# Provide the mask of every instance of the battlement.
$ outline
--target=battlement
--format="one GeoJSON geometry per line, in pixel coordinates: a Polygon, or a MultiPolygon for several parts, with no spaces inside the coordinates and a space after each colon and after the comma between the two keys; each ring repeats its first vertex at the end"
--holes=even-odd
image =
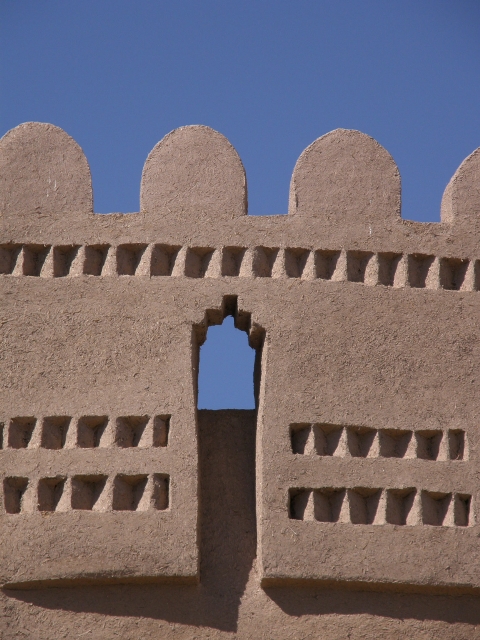
{"type": "Polygon", "coordinates": [[[1,362],[0,419],[2,426],[0,513],[0,581],[6,588],[111,582],[202,582],[199,519],[210,499],[200,485],[201,452],[197,403],[198,352],[210,326],[232,314],[256,351],[255,382],[256,410],[255,493],[256,578],[264,588],[289,584],[447,592],[451,594],[480,590],[478,450],[480,438],[480,149],[464,160],[445,190],[439,224],[402,220],[400,177],[395,161],[374,139],[356,131],[336,130],[318,139],[301,154],[292,175],[288,215],[248,217],[246,173],[235,150],[221,134],[202,126],[183,127],[167,135],[149,154],[142,175],[139,213],[94,215],[90,171],[82,150],[65,132],[49,124],[27,123],[7,133],[0,142],[0,280],[3,294],[0,327],[4,347],[1,362]]]}
{"type": "Polygon", "coordinates": [[[168,245],[188,246],[194,237],[199,247],[255,247],[260,243],[273,248],[337,249],[346,248],[374,253],[424,254],[466,260],[479,259],[480,221],[480,150],[475,151],[460,166],[443,194],[440,223],[421,223],[404,220],[400,216],[401,198],[400,174],[393,158],[375,140],[360,132],[340,129],[324,135],[307,148],[297,161],[291,180],[288,216],[247,216],[247,183],[244,168],[236,151],[221,134],[202,126],[183,127],[172,132],[156,145],[146,160],[140,186],[140,214],[94,215],[91,178],[87,160],[79,146],[61,129],[48,124],[26,123],[8,132],[0,141],[1,211],[4,234],[10,243],[39,246],[111,245],[164,243],[168,245]]]}

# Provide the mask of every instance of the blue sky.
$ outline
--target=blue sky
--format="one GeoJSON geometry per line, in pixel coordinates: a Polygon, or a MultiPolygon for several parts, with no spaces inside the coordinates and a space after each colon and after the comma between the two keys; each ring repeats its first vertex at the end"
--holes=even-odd
{"type": "MultiPolygon", "coordinates": [[[[92,168],[96,212],[138,211],[140,172],[150,149],[174,127],[196,123],[206,124],[224,133],[236,147],[246,167],[249,187],[250,214],[286,213],[290,175],[300,152],[317,137],[337,127],[358,129],[373,136],[395,157],[403,179],[403,217],[425,221],[438,220],[442,191],[461,161],[480,144],[480,2],[476,0],[309,0],[177,1],[145,0],[0,0],[0,134],[28,120],[51,122],[65,129],[83,147],[92,168]]],[[[213,337],[222,330],[214,327],[203,350],[199,400],[202,406],[251,406],[251,354],[245,345],[234,347],[232,328],[223,333],[239,359],[236,366],[227,366],[213,337]],[[228,375],[232,380],[231,395],[226,394],[228,375]]]]}

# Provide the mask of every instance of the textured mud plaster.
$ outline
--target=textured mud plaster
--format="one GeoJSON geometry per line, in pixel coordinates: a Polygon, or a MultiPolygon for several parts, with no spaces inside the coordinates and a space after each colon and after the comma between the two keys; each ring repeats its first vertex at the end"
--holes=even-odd
{"type": "Polygon", "coordinates": [[[28,123],[8,132],[0,142],[1,423],[0,482],[1,637],[50,638],[52,627],[58,637],[230,638],[464,638],[480,637],[478,447],[480,338],[480,153],[475,151],[460,167],[445,190],[440,224],[407,222],[400,217],[400,177],[393,159],[378,143],[360,132],[336,130],[307,147],[293,171],[288,216],[247,217],[246,177],[238,154],[223,136],[205,127],[185,127],[172,132],[152,150],[142,176],[140,213],[94,215],[89,167],[81,149],[65,132],[51,125],[28,123]],[[209,327],[231,313],[256,350],[255,380],[256,412],[196,411],[199,348],[209,327]]]}

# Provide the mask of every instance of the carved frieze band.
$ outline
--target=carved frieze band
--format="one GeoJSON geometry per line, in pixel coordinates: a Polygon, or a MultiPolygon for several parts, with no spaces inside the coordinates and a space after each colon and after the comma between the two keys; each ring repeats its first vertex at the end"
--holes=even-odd
{"type": "Polygon", "coordinates": [[[35,482],[31,481],[28,477],[16,476],[5,477],[3,481],[3,505],[4,513],[9,514],[44,512],[63,512],[77,510],[98,511],[102,512],[115,511],[139,511],[166,510],[169,506],[169,476],[161,473],[132,475],[128,474],[118,474],[112,477],[104,475],[84,475],[44,477],[35,482]]]}
{"type": "Polygon", "coordinates": [[[40,418],[28,416],[19,416],[13,417],[0,424],[0,449],[29,449],[44,448],[48,449],[114,447],[167,447],[170,424],[170,416],[122,416],[114,418],[98,416],[84,416],[74,419],[69,416],[51,416],[40,418]]]}
{"type": "Polygon", "coordinates": [[[401,429],[376,429],[368,427],[344,426],[329,424],[315,424],[300,423],[290,425],[290,435],[292,452],[296,454],[340,457],[387,458],[397,458],[431,460],[437,461],[448,460],[467,460],[469,451],[465,432],[460,429],[449,429],[445,431],[438,429],[413,430],[401,429]]]}
{"type": "Polygon", "coordinates": [[[471,509],[471,494],[451,493],[420,490],[413,487],[387,489],[366,487],[342,488],[325,487],[316,489],[299,488],[291,489],[289,496],[289,515],[291,519],[329,523],[385,525],[385,524],[414,526],[421,525],[464,527],[474,524],[471,509]]]}
{"type": "Polygon", "coordinates": [[[307,280],[322,280],[355,282],[373,286],[380,285],[400,288],[404,287],[469,291],[480,291],[480,259],[433,256],[429,254],[343,250],[257,247],[251,248],[230,246],[217,249],[209,247],[186,247],[162,244],[126,244],[115,246],[106,244],[57,246],[0,244],[0,274],[14,276],[52,277],[99,276],[181,276],[193,278],[247,277],[300,278],[307,280]]]}

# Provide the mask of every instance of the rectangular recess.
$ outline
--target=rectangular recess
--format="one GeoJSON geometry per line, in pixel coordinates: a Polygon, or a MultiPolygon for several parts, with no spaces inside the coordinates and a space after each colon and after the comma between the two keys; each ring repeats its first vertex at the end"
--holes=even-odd
{"type": "Polygon", "coordinates": [[[471,525],[470,519],[471,503],[471,495],[465,494],[454,494],[454,525],[464,527],[471,525]]]}
{"type": "Polygon", "coordinates": [[[11,244],[0,245],[0,274],[7,275],[11,275],[14,270],[19,256],[22,248],[21,245],[11,244]]]}
{"type": "Polygon", "coordinates": [[[261,246],[253,248],[252,270],[254,277],[271,277],[274,263],[278,253],[278,248],[273,248],[261,246]]]}
{"type": "Polygon", "coordinates": [[[341,252],[332,250],[316,250],[314,255],[315,263],[315,273],[317,278],[327,280],[331,280],[336,268],[341,252]]]}
{"type": "Polygon", "coordinates": [[[314,520],[313,497],[313,489],[291,489],[289,493],[289,516],[291,519],[302,520],[314,520]]]}
{"type": "Polygon", "coordinates": [[[117,247],[116,255],[117,263],[117,271],[118,275],[123,275],[134,276],[145,252],[147,248],[148,244],[122,244],[117,247]]]}
{"type": "Polygon", "coordinates": [[[3,482],[4,498],[4,508],[7,514],[19,514],[22,510],[22,503],[24,495],[29,483],[28,478],[24,477],[6,477],[3,482]]]}
{"type": "Polygon", "coordinates": [[[62,476],[57,476],[55,477],[43,478],[39,480],[38,487],[38,511],[51,512],[56,511],[64,492],[66,478],[62,476]]]}
{"type": "Polygon", "coordinates": [[[107,475],[98,474],[96,475],[76,475],[72,479],[71,507],[75,510],[107,510],[108,506],[108,497],[104,493],[107,479],[107,475]]]}
{"type": "Polygon", "coordinates": [[[465,280],[465,278],[469,264],[469,259],[444,258],[440,258],[440,284],[442,288],[449,290],[460,290],[465,280]]]}
{"type": "Polygon", "coordinates": [[[126,448],[131,447],[138,447],[142,440],[142,437],[149,420],[149,416],[123,416],[117,418],[116,422],[115,443],[118,447],[126,448]]]}
{"type": "Polygon", "coordinates": [[[104,437],[109,420],[107,416],[83,416],[78,420],[77,427],[77,439],[76,443],[79,448],[94,448],[102,446],[104,437]]]}
{"type": "Polygon", "coordinates": [[[99,244],[97,245],[89,245],[85,246],[85,259],[83,267],[83,271],[84,275],[101,276],[107,257],[110,245],[106,244],[99,244]]]}
{"type": "Polygon", "coordinates": [[[397,458],[414,457],[414,455],[409,455],[409,451],[412,440],[413,432],[409,430],[391,429],[379,429],[379,454],[381,457],[392,458],[397,458]]]}
{"type": "Polygon", "coordinates": [[[368,263],[374,254],[372,252],[358,251],[346,251],[347,263],[347,277],[348,281],[353,282],[364,283],[365,279],[365,274],[368,263]]]}
{"type": "Polygon", "coordinates": [[[383,252],[377,254],[378,262],[378,283],[385,286],[393,286],[398,265],[402,258],[402,254],[383,252]]]}
{"type": "Polygon", "coordinates": [[[195,278],[204,278],[215,250],[209,247],[188,247],[185,262],[185,276],[195,278]]]}
{"type": "Polygon", "coordinates": [[[246,251],[246,247],[237,247],[230,246],[222,248],[221,275],[223,276],[238,277],[240,273],[241,264],[246,251]]]}
{"type": "MultiPolygon", "coordinates": [[[[373,457],[374,453],[373,446],[377,434],[377,430],[369,427],[347,427],[347,439],[349,452],[352,457],[373,457]]],[[[377,456],[379,453],[375,452],[377,456]]]]}
{"type": "Polygon", "coordinates": [[[14,417],[9,421],[7,447],[16,449],[27,448],[30,442],[37,421],[35,417],[14,417]]]}
{"type": "Polygon", "coordinates": [[[410,254],[407,259],[408,263],[408,284],[414,288],[425,288],[428,275],[430,268],[435,260],[435,256],[420,254],[410,254]]]}
{"type": "Polygon", "coordinates": [[[322,522],[336,522],[340,521],[346,493],[345,488],[322,488],[313,492],[314,498],[314,520],[322,522]]]}
{"type": "Polygon", "coordinates": [[[41,437],[40,443],[42,447],[49,449],[62,449],[65,445],[66,435],[71,421],[71,417],[65,416],[52,416],[43,418],[42,422],[41,437]]]}
{"type": "Polygon", "coordinates": [[[50,250],[50,245],[23,245],[23,275],[30,276],[39,277],[40,275],[47,256],[50,250]]]}
{"type": "Polygon", "coordinates": [[[70,270],[80,248],[80,245],[67,245],[63,246],[53,246],[53,277],[66,277],[70,274],[70,270]]]}
{"type": "Polygon", "coordinates": [[[446,525],[449,519],[448,517],[451,510],[452,494],[448,493],[426,491],[422,491],[421,495],[422,509],[422,522],[427,525],[438,526],[446,525]]]}
{"type": "Polygon", "coordinates": [[[307,455],[312,453],[316,453],[312,437],[313,425],[306,423],[290,424],[290,436],[292,453],[296,454],[307,455]]]}
{"type": "Polygon", "coordinates": [[[113,489],[113,501],[112,506],[113,510],[128,511],[133,511],[140,510],[141,504],[143,500],[148,478],[148,476],[143,474],[135,475],[128,475],[120,474],[115,477],[113,489]]]}
{"type": "Polygon", "coordinates": [[[442,441],[444,436],[443,431],[439,430],[420,430],[415,432],[415,436],[417,443],[417,458],[428,460],[435,460],[439,459],[441,450],[442,441]]]}
{"type": "Polygon", "coordinates": [[[350,520],[352,524],[374,524],[377,518],[377,514],[380,500],[382,493],[382,489],[357,487],[352,489],[348,489],[347,492],[349,507],[350,520]]]}
{"type": "Polygon", "coordinates": [[[168,446],[169,435],[170,429],[170,425],[171,415],[159,415],[154,417],[153,422],[153,428],[152,445],[155,447],[164,447],[168,446]]]}
{"type": "Polygon", "coordinates": [[[298,248],[285,248],[285,272],[288,278],[301,278],[307,262],[310,252],[308,249],[298,248]]]}
{"type": "Polygon", "coordinates": [[[153,509],[160,510],[167,510],[169,507],[170,496],[169,495],[169,488],[170,480],[168,474],[153,474],[152,481],[152,491],[150,503],[153,509]]]}
{"type": "Polygon", "coordinates": [[[417,514],[415,508],[416,489],[411,487],[402,489],[388,489],[386,492],[386,523],[403,526],[408,525],[414,525],[418,524],[417,514]]]}
{"type": "Polygon", "coordinates": [[[159,244],[155,244],[152,250],[151,267],[151,276],[171,276],[176,258],[182,246],[159,244]]]}
{"type": "Polygon", "coordinates": [[[448,432],[448,437],[449,459],[452,460],[461,460],[468,459],[468,449],[466,439],[466,435],[464,431],[459,429],[450,429],[448,432]]]}

